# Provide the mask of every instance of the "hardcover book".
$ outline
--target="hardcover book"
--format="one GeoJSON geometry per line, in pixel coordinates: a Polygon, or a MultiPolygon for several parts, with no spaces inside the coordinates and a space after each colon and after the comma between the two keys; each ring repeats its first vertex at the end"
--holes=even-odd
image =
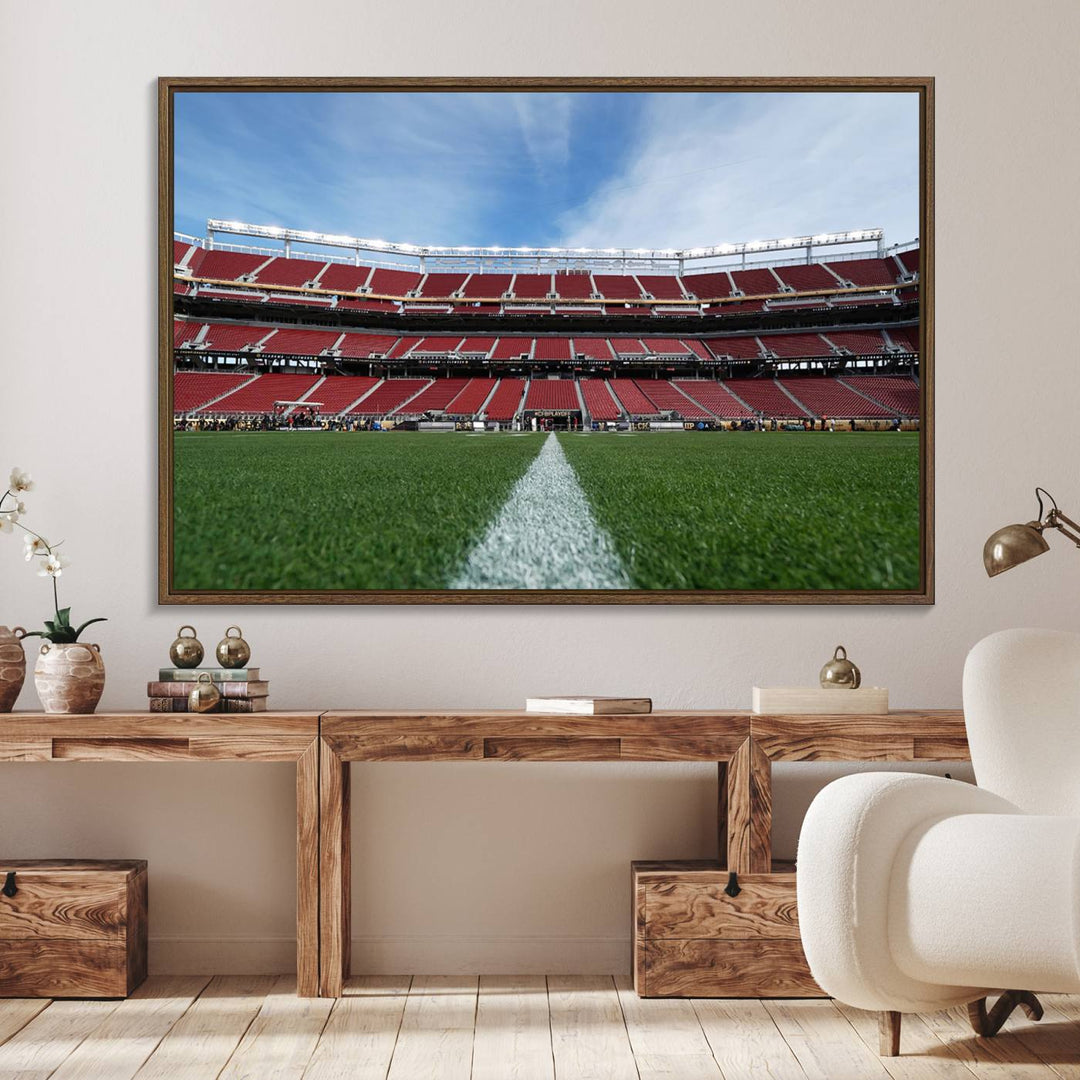
{"type": "Polygon", "coordinates": [[[213,682],[245,682],[258,681],[260,677],[260,668],[160,668],[159,673],[159,680],[164,681],[191,682],[197,681],[201,674],[209,674],[213,682]]]}
{"type": "MultiPolygon", "coordinates": [[[[268,701],[267,697],[248,699],[234,699],[224,698],[213,712],[237,713],[253,713],[267,711],[268,701]]],[[[185,713],[189,711],[186,697],[155,696],[149,698],[149,712],[170,712],[185,713]]]]}
{"type": "MultiPolygon", "coordinates": [[[[214,682],[215,687],[222,696],[228,698],[258,698],[268,696],[268,681],[228,682],[214,682]]],[[[192,682],[170,681],[150,681],[147,691],[149,697],[182,697],[186,699],[193,686],[192,682]]]]}
{"type": "Polygon", "coordinates": [[[568,715],[606,715],[651,713],[652,709],[652,700],[647,698],[614,697],[592,696],[566,696],[562,697],[539,697],[526,699],[526,712],[568,715]]]}

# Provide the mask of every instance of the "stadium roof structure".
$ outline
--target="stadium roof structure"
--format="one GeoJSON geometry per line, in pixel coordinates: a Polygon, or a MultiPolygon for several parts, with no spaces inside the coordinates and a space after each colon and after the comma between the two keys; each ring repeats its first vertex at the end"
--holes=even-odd
{"type": "Polygon", "coordinates": [[[219,233],[282,242],[286,258],[295,254],[313,258],[314,252],[292,252],[292,244],[350,249],[358,266],[362,261],[360,252],[371,252],[404,260],[416,260],[420,271],[496,268],[506,271],[524,267],[546,271],[579,268],[621,270],[647,267],[681,274],[690,269],[745,267],[747,258],[788,251],[805,253],[798,261],[812,262],[814,248],[874,245],[873,253],[880,256],[884,250],[884,231],[877,228],[686,248],[621,248],[473,246],[421,245],[233,221],[213,219],[207,220],[206,248],[222,247],[217,240],[219,233]]]}

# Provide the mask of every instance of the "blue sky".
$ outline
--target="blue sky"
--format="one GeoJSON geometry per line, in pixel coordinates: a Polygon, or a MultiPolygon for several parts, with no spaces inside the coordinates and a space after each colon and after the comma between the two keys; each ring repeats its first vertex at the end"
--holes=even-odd
{"type": "Polygon", "coordinates": [[[421,244],[529,246],[648,247],[698,246],[881,226],[889,243],[907,242],[918,235],[918,110],[916,94],[870,93],[578,93],[512,94],[460,93],[178,93],[175,99],[175,228],[200,237],[210,217],[421,244]]]}

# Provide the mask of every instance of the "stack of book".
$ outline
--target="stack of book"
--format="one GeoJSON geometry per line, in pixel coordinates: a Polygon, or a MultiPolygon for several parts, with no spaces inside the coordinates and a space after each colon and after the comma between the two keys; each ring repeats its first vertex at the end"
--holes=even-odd
{"type": "Polygon", "coordinates": [[[149,709],[153,712],[188,712],[188,695],[201,674],[208,674],[222,697],[216,711],[232,713],[251,713],[265,711],[267,707],[269,686],[268,681],[260,680],[260,668],[162,668],[159,672],[159,679],[148,683],[149,709]]]}

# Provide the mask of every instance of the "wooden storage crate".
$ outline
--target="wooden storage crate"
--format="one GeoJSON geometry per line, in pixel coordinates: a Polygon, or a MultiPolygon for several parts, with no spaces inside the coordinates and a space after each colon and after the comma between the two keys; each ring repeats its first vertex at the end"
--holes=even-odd
{"type": "Polygon", "coordinates": [[[143,860],[101,861],[53,860],[0,860],[0,997],[51,997],[110,998],[128,996],[147,975],[147,863],[143,860]]]}
{"type": "Polygon", "coordinates": [[[716,862],[699,861],[633,862],[632,867],[634,919],[633,973],[635,990],[641,997],[825,997],[812,978],[801,945],[797,920],[794,863],[772,862],[772,873],[737,875],[737,896],[726,893],[731,875],[716,862]]]}

